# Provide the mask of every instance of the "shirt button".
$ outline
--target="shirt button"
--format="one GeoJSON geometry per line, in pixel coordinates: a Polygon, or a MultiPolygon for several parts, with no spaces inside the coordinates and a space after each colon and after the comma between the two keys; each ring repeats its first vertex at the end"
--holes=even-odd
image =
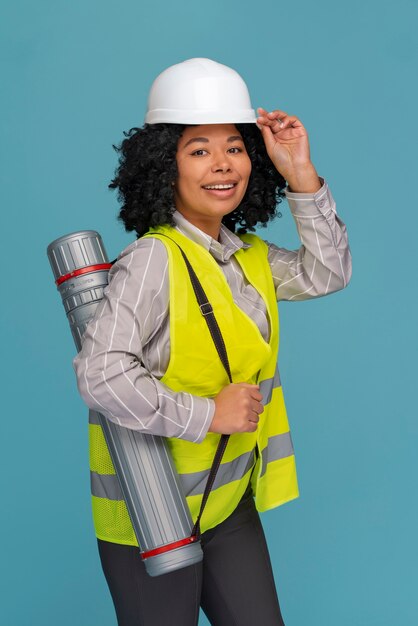
{"type": "Polygon", "coordinates": [[[322,199],[318,201],[318,207],[321,208],[324,206],[325,202],[325,201],[326,200],[322,199]]]}

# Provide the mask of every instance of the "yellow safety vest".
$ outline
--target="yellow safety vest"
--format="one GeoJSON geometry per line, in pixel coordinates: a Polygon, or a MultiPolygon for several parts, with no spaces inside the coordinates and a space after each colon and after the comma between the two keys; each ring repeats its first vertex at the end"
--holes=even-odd
{"type": "MultiPolygon", "coordinates": [[[[272,276],[267,257],[268,248],[264,241],[254,234],[239,235],[251,247],[239,249],[234,255],[248,281],[261,295],[266,305],[270,330],[270,341],[266,342],[253,320],[234,303],[230,288],[220,267],[208,251],[170,226],[153,227],[145,236],[159,238],[166,246],[169,263],[170,305],[170,357],[168,369],[160,381],[175,391],[184,391],[203,397],[215,397],[229,382],[206,323],[200,311],[181,252],[175,242],[184,250],[201,283],[212,306],[226,345],[233,382],[259,383],[264,408],[256,433],[236,433],[231,435],[201,521],[201,532],[218,525],[233,512],[244,493],[250,479],[258,511],[266,511],[299,496],[295,460],[283,395],[277,368],[279,325],[276,296],[272,276]]],[[[208,433],[201,443],[193,443],[179,438],[168,438],[169,446],[183,487],[193,520],[196,520],[208,474],[220,438],[220,434],[208,433]]],[[[103,540],[132,545],[137,545],[124,500],[92,496],[96,535],[103,540]]],[[[90,467],[93,472],[115,474],[100,425],[90,423],[90,467]]]]}

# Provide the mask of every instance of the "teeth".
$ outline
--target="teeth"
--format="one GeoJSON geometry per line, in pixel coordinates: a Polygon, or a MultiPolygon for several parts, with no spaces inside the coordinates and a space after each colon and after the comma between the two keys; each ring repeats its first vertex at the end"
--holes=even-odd
{"type": "Polygon", "coordinates": [[[228,184],[224,185],[209,185],[203,187],[206,189],[229,189],[234,187],[236,185],[232,184],[228,184]]]}

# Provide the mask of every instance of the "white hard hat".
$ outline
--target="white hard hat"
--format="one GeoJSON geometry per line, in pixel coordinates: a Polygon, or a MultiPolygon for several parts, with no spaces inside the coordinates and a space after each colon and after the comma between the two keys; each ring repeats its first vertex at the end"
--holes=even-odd
{"type": "Polygon", "coordinates": [[[239,74],[231,68],[206,58],[193,58],[169,67],[157,77],[151,87],[145,120],[147,124],[166,123],[195,124],[240,123],[256,123],[255,111],[252,107],[247,86],[239,74]]]}

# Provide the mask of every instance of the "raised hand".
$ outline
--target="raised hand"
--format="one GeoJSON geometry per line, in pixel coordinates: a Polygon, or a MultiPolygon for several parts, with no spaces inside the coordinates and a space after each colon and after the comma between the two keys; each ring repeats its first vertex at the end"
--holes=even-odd
{"type": "Polygon", "coordinates": [[[294,191],[316,191],[320,189],[321,184],[310,158],[310,151],[308,133],[300,120],[295,116],[289,115],[280,109],[269,112],[262,108],[258,108],[257,124],[262,134],[268,155],[279,172],[288,182],[294,191]]]}

